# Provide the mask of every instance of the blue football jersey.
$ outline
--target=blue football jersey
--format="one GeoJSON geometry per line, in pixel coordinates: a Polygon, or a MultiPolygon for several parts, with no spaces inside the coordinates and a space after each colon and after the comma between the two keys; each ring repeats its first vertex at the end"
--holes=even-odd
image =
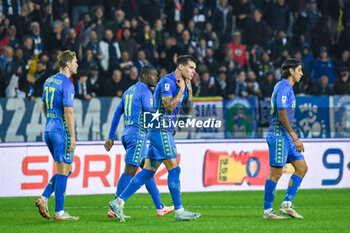
{"type": "Polygon", "coordinates": [[[154,109],[160,111],[158,112],[162,114],[160,117],[160,129],[165,129],[170,132],[173,132],[175,128],[174,126],[177,119],[177,116],[180,110],[181,105],[185,103],[187,98],[187,87],[185,87],[185,90],[182,96],[180,101],[172,113],[168,113],[165,108],[162,99],[163,97],[168,96],[172,97],[172,98],[176,96],[180,89],[177,85],[176,82],[176,78],[174,72],[173,72],[169,74],[168,74],[162,78],[161,79],[157,85],[155,89],[154,98],[154,109]],[[164,123],[165,120],[165,125],[164,123]]]}
{"type": "Polygon", "coordinates": [[[144,117],[143,115],[145,111],[149,112],[153,112],[153,98],[152,93],[148,87],[142,82],[137,82],[136,84],[130,87],[125,91],[114,115],[112,123],[109,134],[109,139],[114,139],[116,130],[118,126],[120,119],[121,115],[124,114],[124,122],[125,128],[122,135],[133,135],[137,136],[146,137],[146,132],[144,128],[144,117]]]}
{"type": "Polygon", "coordinates": [[[73,102],[75,93],[74,86],[66,75],[58,73],[47,79],[43,87],[43,93],[42,100],[46,105],[47,110],[45,132],[65,133],[69,132],[67,125],[65,116],[64,111],[64,107],[73,107],[73,102]]]}
{"type": "Polygon", "coordinates": [[[293,128],[294,123],[294,119],[296,103],[295,98],[293,91],[293,88],[287,79],[283,79],[277,83],[274,88],[271,99],[270,122],[270,124],[267,136],[269,137],[274,136],[282,136],[283,134],[289,136],[288,132],[286,130],[282,124],[279,119],[278,110],[286,110],[289,122],[293,128]]]}

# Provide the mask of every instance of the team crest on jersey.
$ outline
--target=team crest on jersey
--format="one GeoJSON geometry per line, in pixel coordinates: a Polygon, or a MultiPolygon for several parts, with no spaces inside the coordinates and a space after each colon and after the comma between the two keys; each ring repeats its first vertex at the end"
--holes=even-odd
{"type": "Polygon", "coordinates": [[[286,96],[282,96],[282,101],[283,103],[287,101],[287,97],[286,96]]]}
{"type": "Polygon", "coordinates": [[[165,83],[165,91],[169,91],[170,89],[170,85],[167,83],[165,83]]]}

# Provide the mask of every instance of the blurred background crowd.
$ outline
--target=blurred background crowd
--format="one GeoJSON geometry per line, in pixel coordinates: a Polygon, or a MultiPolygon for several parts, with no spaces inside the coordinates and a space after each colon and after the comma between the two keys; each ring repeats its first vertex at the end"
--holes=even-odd
{"type": "Polygon", "coordinates": [[[275,84],[280,78],[280,67],[285,58],[294,57],[302,60],[304,75],[301,82],[294,87],[295,94],[314,95],[337,95],[350,94],[350,0],[39,0],[0,0],[0,97],[36,98],[42,96],[42,85],[49,76],[57,72],[57,54],[61,51],[68,49],[76,52],[79,66],[79,73],[69,79],[75,84],[77,98],[88,99],[100,96],[121,96],[128,87],[136,83],[141,67],[148,64],[158,69],[159,78],[174,70],[176,58],[183,54],[190,54],[198,60],[197,73],[192,81],[194,96],[221,96],[225,98],[256,96],[260,98],[270,97],[275,84]]]}

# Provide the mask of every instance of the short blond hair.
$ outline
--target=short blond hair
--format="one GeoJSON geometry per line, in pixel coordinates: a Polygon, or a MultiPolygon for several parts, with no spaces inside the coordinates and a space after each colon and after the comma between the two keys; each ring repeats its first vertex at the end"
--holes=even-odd
{"type": "Polygon", "coordinates": [[[66,62],[70,62],[76,57],[76,53],[72,51],[68,50],[66,50],[62,52],[57,56],[58,62],[59,69],[60,68],[65,68],[66,64],[66,62]]]}

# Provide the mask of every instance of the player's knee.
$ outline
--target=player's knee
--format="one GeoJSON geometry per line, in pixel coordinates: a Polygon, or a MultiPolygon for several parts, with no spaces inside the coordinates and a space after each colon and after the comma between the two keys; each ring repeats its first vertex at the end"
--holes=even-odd
{"type": "Polygon", "coordinates": [[[283,173],[283,168],[271,168],[270,173],[269,179],[275,182],[277,182],[279,180],[283,173]]]}
{"type": "Polygon", "coordinates": [[[308,167],[306,164],[298,168],[299,173],[303,176],[301,177],[304,177],[308,171],[308,167]]]}
{"type": "Polygon", "coordinates": [[[138,167],[128,164],[126,164],[124,170],[124,174],[126,174],[132,177],[134,176],[136,172],[138,167]]]}

